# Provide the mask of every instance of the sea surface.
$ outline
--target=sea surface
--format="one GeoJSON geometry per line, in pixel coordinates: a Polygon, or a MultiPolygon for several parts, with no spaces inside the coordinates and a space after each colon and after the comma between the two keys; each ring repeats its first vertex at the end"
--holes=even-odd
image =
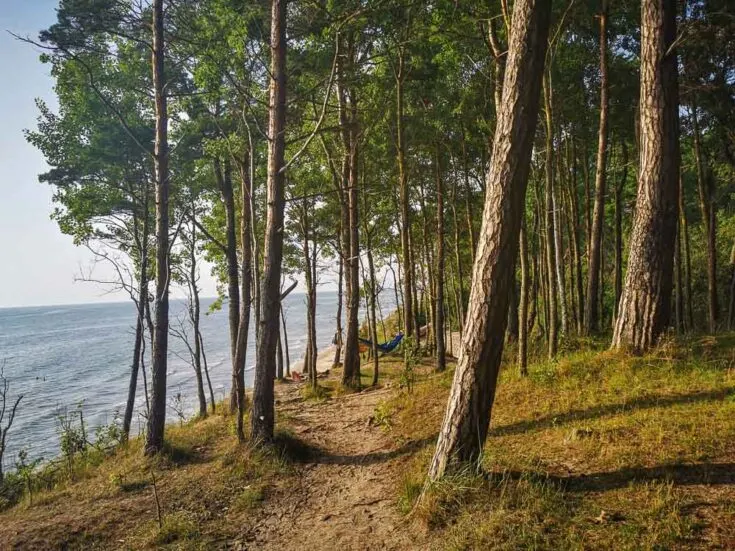
{"type": "MultiPolygon", "coordinates": [[[[122,415],[126,402],[132,356],[136,311],[132,302],[0,309],[0,362],[10,383],[9,398],[24,394],[14,422],[7,438],[4,465],[11,470],[19,449],[26,449],[30,458],[51,459],[59,455],[59,413],[73,410],[81,404],[89,434],[94,435],[94,427],[114,422],[116,412],[122,415]]],[[[213,388],[218,401],[229,394],[231,366],[230,361],[227,304],[220,310],[206,313],[215,299],[203,299],[201,328],[213,388]]],[[[167,398],[169,405],[167,421],[176,421],[176,415],[170,406],[175,396],[180,395],[189,416],[195,411],[197,399],[195,378],[186,347],[181,340],[171,334],[169,341],[168,385],[167,398]]],[[[289,353],[292,366],[304,357],[306,343],[306,314],[305,295],[293,292],[284,301],[289,353]]],[[[320,350],[331,344],[336,328],[337,293],[323,290],[317,296],[317,343],[320,350]]],[[[139,434],[144,426],[144,403],[143,380],[139,375],[136,409],[131,431],[139,434]]],[[[252,320],[246,362],[246,386],[252,386],[255,354],[252,320]]],[[[177,328],[186,315],[186,302],[171,299],[171,326],[177,328]]],[[[146,352],[146,370],[150,369],[150,347],[146,352]]],[[[389,293],[383,293],[380,300],[388,302],[389,293]]]]}

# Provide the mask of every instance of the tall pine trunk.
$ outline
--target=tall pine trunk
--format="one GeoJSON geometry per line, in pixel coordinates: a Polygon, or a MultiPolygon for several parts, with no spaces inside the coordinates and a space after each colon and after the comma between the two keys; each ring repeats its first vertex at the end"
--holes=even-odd
{"type": "Polygon", "coordinates": [[[152,76],[155,106],[155,129],[154,162],[156,193],[156,286],[154,302],[155,316],[153,338],[152,391],[150,412],[147,424],[145,450],[146,456],[160,452],[163,446],[165,426],[169,313],[169,219],[168,118],[164,66],[164,17],[163,0],[153,0],[152,11],[153,48],[152,55],[152,76]]]}
{"type": "Polygon", "coordinates": [[[641,84],[640,97],[646,99],[641,106],[641,142],[640,169],[636,212],[631,235],[628,268],[613,338],[613,348],[629,348],[636,352],[643,352],[654,345],[669,323],[673,282],[674,241],[676,236],[677,221],[679,162],[679,134],[677,58],[673,43],[676,37],[676,0],[642,0],[641,65],[641,84]]]}
{"type": "Polygon", "coordinates": [[[429,480],[440,479],[453,464],[473,461],[480,455],[487,433],[503,347],[508,305],[508,290],[513,280],[512,268],[517,255],[520,227],[538,110],[551,7],[549,2],[533,0],[515,0],[504,88],[493,144],[493,150],[486,183],[486,192],[481,231],[474,265],[468,315],[450,396],[429,473],[429,480]]]}
{"type": "Polygon", "coordinates": [[[600,32],[599,42],[600,52],[600,111],[595,183],[594,215],[591,230],[588,267],[587,296],[585,318],[585,333],[592,334],[600,329],[600,314],[598,310],[600,293],[600,277],[602,261],[602,239],[605,211],[608,128],[609,95],[607,30],[608,4],[607,0],[602,0],[601,12],[599,16],[600,32]]]}
{"type": "Polygon", "coordinates": [[[284,194],[285,179],[283,174],[285,143],[286,88],[286,0],[271,0],[271,31],[270,42],[271,56],[269,102],[267,185],[267,210],[265,244],[264,249],[265,254],[261,298],[261,310],[259,314],[260,333],[257,352],[251,421],[252,438],[257,441],[271,441],[273,437],[275,417],[274,406],[274,380],[276,372],[276,350],[278,345],[281,272],[285,199],[284,194]]]}

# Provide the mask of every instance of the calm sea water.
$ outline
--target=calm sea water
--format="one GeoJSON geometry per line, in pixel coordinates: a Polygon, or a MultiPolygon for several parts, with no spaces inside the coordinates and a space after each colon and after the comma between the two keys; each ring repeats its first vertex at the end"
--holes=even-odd
{"type": "MultiPolygon", "coordinates": [[[[53,458],[59,454],[57,413],[65,408],[74,409],[80,402],[92,435],[95,426],[112,422],[116,411],[123,412],[127,396],[136,314],[133,304],[128,302],[86,305],[0,309],[0,364],[5,363],[5,375],[10,381],[10,395],[24,394],[16,418],[8,437],[4,465],[11,467],[19,449],[25,448],[31,457],[53,458]]],[[[229,393],[230,377],[229,331],[225,304],[225,309],[202,316],[201,328],[212,382],[217,401],[229,393]]],[[[168,398],[180,393],[188,411],[193,412],[196,404],[195,378],[184,343],[171,335],[169,343],[168,398]]],[[[305,298],[303,294],[291,293],[284,302],[290,356],[292,364],[303,357],[305,346],[305,298]]],[[[317,341],[320,349],[330,344],[335,331],[336,292],[319,292],[317,312],[317,341]]],[[[141,414],[144,410],[143,380],[139,377],[137,411],[132,430],[140,431],[144,424],[141,414]]],[[[254,357],[254,339],[251,321],[251,334],[248,341],[246,383],[252,385],[254,357]]],[[[171,306],[172,325],[185,315],[185,302],[172,299],[171,306]]],[[[205,299],[202,304],[204,313],[213,301],[205,299]]],[[[174,412],[169,408],[168,420],[176,419],[174,412]]],[[[380,299],[388,302],[387,292],[380,299]]]]}

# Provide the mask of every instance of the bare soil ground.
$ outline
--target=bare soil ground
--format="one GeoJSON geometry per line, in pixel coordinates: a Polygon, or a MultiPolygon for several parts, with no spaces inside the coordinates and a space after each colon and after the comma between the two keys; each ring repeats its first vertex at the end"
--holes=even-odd
{"type": "Polygon", "coordinates": [[[299,399],[294,384],[280,395],[281,411],[293,433],[306,448],[303,463],[299,468],[297,486],[283,490],[265,502],[245,538],[245,549],[352,549],[357,550],[380,549],[420,549],[424,543],[419,536],[406,529],[406,521],[397,509],[397,484],[412,449],[410,444],[399,446],[381,427],[373,426],[373,414],[378,403],[393,394],[391,389],[369,390],[359,394],[346,395],[324,402],[304,402],[299,399]]]}

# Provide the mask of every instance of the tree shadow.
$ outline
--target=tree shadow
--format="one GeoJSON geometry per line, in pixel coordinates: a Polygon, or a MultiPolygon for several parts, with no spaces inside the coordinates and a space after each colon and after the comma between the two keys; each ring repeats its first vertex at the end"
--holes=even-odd
{"type": "MultiPolygon", "coordinates": [[[[581,420],[586,420],[638,410],[682,404],[721,400],[735,393],[735,388],[729,387],[724,389],[673,395],[649,394],[627,402],[596,406],[588,409],[577,409],[557,414],[552,414],[533,420],[526,420],[490,429],[488,436],[501,436],[517,434],[581,420]]],[[[389,461],[398,457],[414,453],[436,442],[438,432],[421,439],[407,441],[394,450],[380,450],[364,454],[349,455],[333,454],[322,448],[293,436],[283,442],[285,454],[290,460],[296,463],[328,464],[346,466],[370,465],[389,461]]],[[[611,484],[614,477],[620,478],[626,470],[629,479],[639,476],[643,478],[662,478],[668,473],[676,484],[695,474],[694,467],[700,470],[698,480],[708,472],[715,484],[732,482],[716,482],[724,479],[727,475],[725,467],[730,464],[714,464],[711,471],[706,471],[707,464],[693,466],[663,466],[650,469],[639,470],[631,469],[595,475],[587,475],[576,477],[551,477],[542,473],[537,475],[548,480],[555,480],[572,486],[581,484],[584,478],[589,486],[595,483],[594,477],[601,477],[595,484],[604,486],[606,480],[611,484]]]]}
{"type": "Polygon", "coordinates": [[[296,463],[348,466],[372,465],[384,462],[419,451],[428,445],[436,441],[436,434],[426,438],[418,440],[409,440],[394,450],[380,450],[364,454],[347,455],[343,454],[333,454],[318,446],[291,436],[286,448],[286,456],[296,463]]]}
{"type": "Polygon", "coordinates": [[[523,478],[542,483],[551,483],[564,491],[572,493],[587,492],[601,492],[623,488],[634,482],[669,482],[677,486],[708,485],[735,485],[735,463],[702,463],[700,464],[667,464],[650,467],[630,468],[623,468],[619,470],[578,475],[558,476],[535,471],[518,471],[488,472],[484,474],[491,480],[506,477],[516,480],[523,478]]]}
{"type": "Polygon", "coordinates": [[[626,402],[601,405],[585,409],[574,409],[569,411],[547,415],[536,419],[525,420],[489,429],[489,436],[504,436],[524,433],[530,430],[537,430],[576,421],[587,420],[639,410],[683,404],[688,404],[708,401],[723,400],[728,397],[735,394],[735,388],[730,387],[722,389],[670,395],[654,394],[648,394],[626,402]]]}

